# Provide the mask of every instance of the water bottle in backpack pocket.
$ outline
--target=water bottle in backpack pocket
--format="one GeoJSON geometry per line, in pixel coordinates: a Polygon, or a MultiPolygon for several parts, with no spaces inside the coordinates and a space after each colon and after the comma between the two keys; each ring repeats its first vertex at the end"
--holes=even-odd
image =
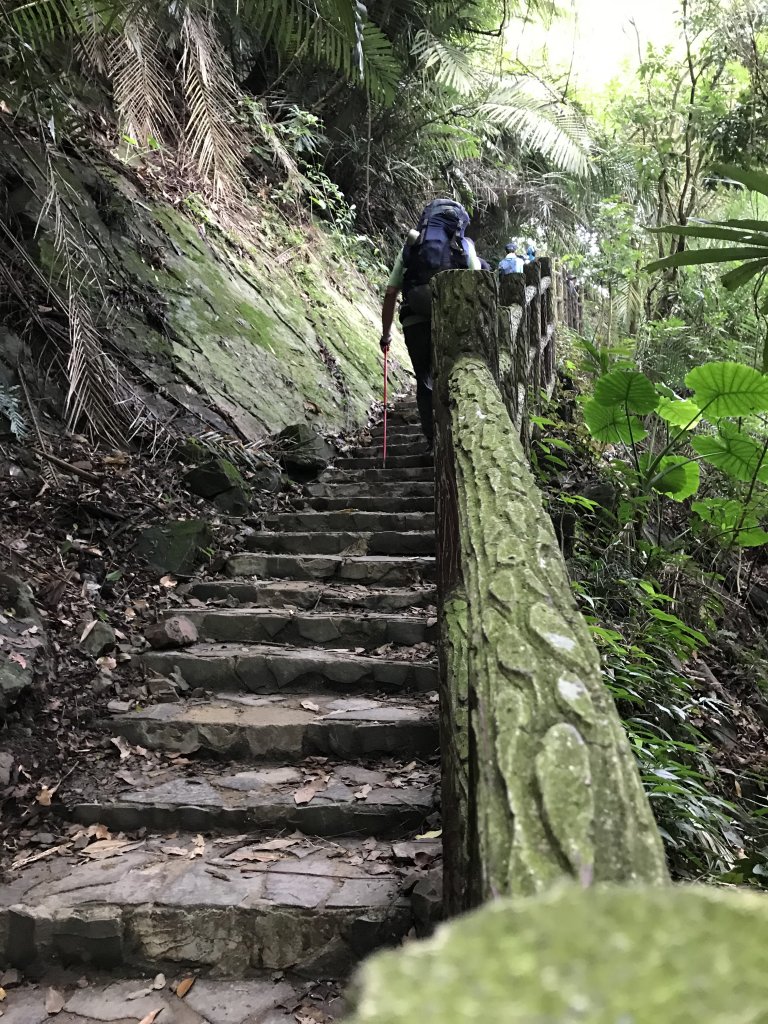
{"type": "Polygon", "coordinates": [[[403,282],[403,303],[400,314],[401,320],[408,316],[417,316],[431,320],[431,280],[439,271],[454,269],[469,269],[473,250],[472,243],[464,237],[470,218],[463,206],[449,199],[439,199],[430,203],[423,211],[413,241],[409,240],[403,251],[403,262],[405,270],[403,282]]]}

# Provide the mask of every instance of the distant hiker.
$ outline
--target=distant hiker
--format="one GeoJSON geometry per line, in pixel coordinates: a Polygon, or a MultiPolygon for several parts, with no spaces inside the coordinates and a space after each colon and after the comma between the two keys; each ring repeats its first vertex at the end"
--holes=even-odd
{"type": "Polygon", "coordinates": [[[431,278],[440,271],[454,269],[482,269],[471,240],[464,236],[470,217],[461,205],[449,199],[436,199],[423,210],[417,228],[409,232],[405,246],[397,258],[389,278],[383,302],[381,348],[384,352],[391,344],[391,331],[398,295],[402,290],[403,300],[400,311],[400,321],[417,383],[417,402],[422,430],[431,451],[433,446],[431,348],[431,278]]]}
{"type": "Polygon", "coordinates": [[[511,242],[506,245],[506,256],[499,262],[498,269],[501,276],[505,276],[509,274],[523,272],[524,261],[518,254],[518,247],[516,242],[511,242]]]}
{"type": "Polygon", "coordinates": [[[535,245],[531,244],[526,248],[525,262],[529,263],[535,261],[536,257],[536,250],[535,245]]]}

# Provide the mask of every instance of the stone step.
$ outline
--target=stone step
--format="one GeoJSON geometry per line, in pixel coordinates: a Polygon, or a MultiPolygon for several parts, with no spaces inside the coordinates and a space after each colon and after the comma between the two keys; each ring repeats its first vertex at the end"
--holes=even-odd
{"type": "MultiPolygon", "coordinates": [[[[388,420],[387,433],[388,438],[394,439],[398,437],[417,438],[423,438],[420,424],[417,420],[404,422],[400,419],[396,419],[391,413],[388,420]]],[[[382,420],[380,422],[369,428],[368,432],[371,437],[379,438],[383,437],[384,428],[382,420]]]]}
{"type": "Polygon", "coordinates": [[[349,508],[337,511],[280,513],[267,518],[266,527],[273,531],[314,531],[333,532],[337,531],[390,532],[394,531],[423,532],[434,531],[434,514],[425,512],[402,513],[394,512],[364,512],[349,508]]]}
{"type": "Polygon", "coordinates": [[[355,615],[323,612],[298,612],[292,609],[177,608],[162,613],[165,618],[180,614],[191,620],[196,625],[200,639],[206,642],[265,643],[283,643],[301,646],[362,648],[373,649],[389,643],[406,646],[424,642],[434,643],[437,637],[437,624],[428,625],[424,616],[375,614],[368,613],[355,615]]]}
{"type": "Polygon", "coordinates": [[[366,494],[365,495],[329,497],[317,496],[306,499],[306,504],[309,508],[320,511],[372,511],[386,513],[403,514],[417,512],[426,512],[434,515],[434,496],[411,497],[403,498],[395,496],[366,494]]]}
{"type": "MultiPolygon", "coordinates": [[[[418,456],[428,455],[425,439],[422,439],[408,442],[399,440],[391,441],[388,435],[387,454],[388,464],[391,457],[418,456]]],[[[360,446],[350,449],[349,454],[352,458],[376,458],[381,459],[383,450],[382,438],[365,446],[360,446]]],[[[344,464],[340,461],[340,465],[344,464]]]]}
{"type": "Polygon", "coordinates": [[[212,580],[192,582],[186,591],[189,596],[200,600],[223,601],[235,601],[247,605],[260,605],[266,608],[280,608],[290,605],[311,611],[319,607],[359,608],[373,611],[388,612],[433,605],[437,602],[435,587],[391,588],[378,589],[360,585],[328,585],[307,581],[212,580]]]}
{"type": "Polygon", "coordinates": [[[433,532],[402,532],[398,531],[376,532],[274,532],[260,531],[247,538],[246,545],[249,550],[274,554],[317,555],[333,554],[376,555],[433,555],[435,551],[435,537],[433,532]]]}
{"type": "Polygon", "coordinates": [[[267,766],[256,769],[234,771],[211,767],[188,776],[181,768],[167,770],[159,781],[143,779],[133,787],[124,786],[113,795],[98,791],[89,799],[64,799],[70,819],[84,825],[101,824],[114,831],[173,831],[204,832],[268,830],[272,832],[298,830],[309,836],[340,836],[357,835],[391,837],[422,829],[436,805],[436,770],[402,773],[393,768],[372,768],[326,762],[305,772],[299,766],[267,766]],[[296,803],[295,795],[308,781],[323,779],[323,784],[308,803],[296,803]]]}
{"type": "Polygon", "coordinates": [[[408,468],[377,468],[344,470],[340,468],[327,469],[318,479],[322,483],[328,482],[349,483],[356,481],[374,483],[395,483],[402,484],[419,481],[434,481],[434,467],[431,463],[427,465],[408,468]]]}
{"type": "Polygon", "coordinates": [[[407,760],[431,756],[438,748],[437,705],[421,697],[398,696],[383,700],[364,697],[340,697],[313,691],[285,696],[260,696],[244,693],[221,693],[215,699],[158,704],[141,710],[112,716],[107,727],[140,746],[185,754],[200,753],[219,758],[238,759],[250,762],[280,760],[293,763],[311,755],[327,755],[339,758],[379,758],[393,755],[407,760]]]}
{"type": "Polygon", "coordinates": [[[330,480],[306,485],[306,491],[310,497],[331,497],[353,498],[362,497],[391,498],[400,503],[412,497],[434,499],[434,481],[361,481],[352,482],[328,479],[330,480]]]}
{"type": "Polygon", "coordinates": [[[243,553],[230,556],[225,565],[225,572],[230,577],[253,576],[265,579],[284,578],[299,580],[321,580],[356,583],[383,583],[397,586],[436,581],[435,559],[430,557],[347,556],[341,555],[315,556],[305,555],[243,553]]]}
{"type": "Polygon", "coordinates": [[[253,693],[274,694],[303,692],[316,687],[325,688],[333,692],[432,691],[437,689],[437,669],[432,661],[363,656],[340,650],[290,648],[264,645],[206,644],[200,643],[180,651],[149,651],[140,656],[144,667],[165,676],[171,675],[177,668],[190,687],[214,691],[231,690],[240,688],[253,693]]]}
{"type": "MultiPolygon", "coordinates": [[[[95,847],[80,854],[68,851],[14,871],[10,885],[0,888],[0,963],[33,974],[58,965],[149,972],[198,972],[231,978],[251,977],[256,970],[293,971],[305,977],[343,977],[353,965],[378,946],[397,943],[412,926],[411,906],[394,865],[390,869],[391,846],[367,844],[366,855],[381,851],[376,861],[361,861],[359,844],[352,840],[302,840],[278,854],[281,859],[266,863],[226,856],[233,848],[185,833],[170,838],[155,836],[124,844],[119,855],[100,860],[95,847]]],[[[264,845],[264,837],[254,837],[254,846],[264,845]]]]}
{"type": "Polygon", "coordinates": [[[433,456],[426,452],[400,455],[394,454],[388,446],[387,453],[386,466],[383,465],[383,457],[381,451],[377,453],[368,452],[362,456],[346,457],[339,459],[335,466],[338,471],[369,469],[394,469],[434,467],[434,461],[433,456]]]}

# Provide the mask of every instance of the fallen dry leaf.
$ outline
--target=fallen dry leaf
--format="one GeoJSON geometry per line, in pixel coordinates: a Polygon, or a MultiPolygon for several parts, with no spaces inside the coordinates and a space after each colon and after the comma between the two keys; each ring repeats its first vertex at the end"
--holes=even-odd
{"type": "Polygon", "coordinates": [[[50,1015],[59,1014],[64,1007],[66,1002],[66,997],[60,992],[53,988],[49,988],[46,995],[45,1006],[46,1012],[50,1015]]]}
{"type": "Polygon", "coordinates": [[[158,1016],[162,1011],[162,1007],[155,1010],[150,1011],[143,1019],[137,1023],[139,1024],[153,1024],[158,1016]]]}
{"type": "Polygon", "coordinates": [[[166,979],[164,974],[159,973],[155,978],[152,984],[152,989],[156,990],[160,990],[166,986],[166,979]]]}
{"type": "Polygon", "coordinates": [[[94,619],[88,623],[84,629],[79,639],[78,643],[82,644],[83,642],[94,629],[98,620],[94,619]]]}
{"type": "Polygon", "coordinates": [[[48,807],[51,806],[53,796],[54,796],[58,788],[58,784],[52,787],[42,786],[36,797],[36,802],[42,806],[48,807]]]}
{"type": "Polygon", "coordinates": [[[110,742],[116,746],[119,752],[120,757],[120,761],[124,761],[133,754],[133,749],[131,747],[123,737],[118,736],[110,738],[110,742]]]}
{"type": "Polygon", "coordinates": [[[67,842],[47,849],[25,857],[17,858],[11,865],[12,869],[17,870],[28,865],[71,848],[71,842],[67,842]]]}
{"type": "Polygon", "coordinates": [[[193,849],[189,854],[189,859],[193,859],[196,857],[200,857],[205,854],[206,846],[204,838],[201,834],[195,836],[193,849]]]}
{"type": "Polygon", "coordinates": [[[307,710],[314,712],[320,712],[320,707],[315,703],[310,700],[302,700],[300,703],[301,707],[307,710]]]}
{"type": "Polygon", "coordinates": [[[25,669],[27,668],[27,661],[20,653],[16,652],[12,652],[9,656],[10,660],[15,662],[25,669]]]}
{"type": "Polygon", "coordinates": [[[126,1000],[131,1001],[137,999],[142,998],[151,994],[153,990],[152,987],[147,987],[128,993],[125,997],[126,1000]]]}
{"type": "Polygon", "coordinates": [[[195,980],[196,980],[194,976],[190,976],[179,982],[176,988],[176,994],[178,998],[184,998],[194,984],[195,980]]]}
{"type": "Polygon", "coordinates": [[[369,784],[364,784],[354,795],[356,800],[365,800],[371,791],[373,787],[369,784]]]}
{"type": "Polygon", "coordinates": [[[142,845],[142,842],[134,842],[130,840],[112,839],[99,840],[91,844],[82,851],[82,854],[96,860],[103,860],[115,856],[119,856],[131,849],[135,849],[142,845]]]}
{"type": "Polygon", "coordinates": [[[264,851],[275,850],[283,850],[296,845],[299,841],[299,837],[288,837],[286,838],[275,838],[262,843],[254,844],[251,848],[264,851]]]}
{"type": "Polygon", "coordinates": [[[264,851],[251,848],[242,848],[229,855],[226,859],[229,862],[256,861],[264,863],[277,861],[281,859],[280,853],[275,851],[264,851]]]}
{"type": "Polygon", "coordinates": [[[302,805],[310,803],[314,798],[326,785],[326,780],[321,777],[310,781],[294,792],[294,800],[297,805],[302,805]]]}
{"type": "Polygon", "coordinates": [[[164,588],[171,589],[176,587],[178,583],[172,576],[166,575],[161,578],[159,582],[164,588]]]}
{"type": "Polygon", "coordinates": [[[5,1000],[7,995],[6,991],[4,988],[0,987],[0,1002],[5,1000]]]}

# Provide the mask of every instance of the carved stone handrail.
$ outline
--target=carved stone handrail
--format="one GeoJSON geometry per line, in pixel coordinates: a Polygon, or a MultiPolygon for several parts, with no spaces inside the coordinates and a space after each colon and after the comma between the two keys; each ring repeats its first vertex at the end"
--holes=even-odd
{"type": "Polygon", "coordinates": [[[526,438],[529,409],[554,382],[555,303],[552,288],[543,288],[542,260],[514,281],[485,272],[448,271],[434,278],[434,393],[436,440],[436,514],[440,634],[440,696],[446,910],[454,914],[493,896],[537,893],[561,880],[662,883],[668,880],[662,846],[625,733],[602,677],[597,652],[571,594],[566,568],[529,467],[520,433],[526,438]]]}

